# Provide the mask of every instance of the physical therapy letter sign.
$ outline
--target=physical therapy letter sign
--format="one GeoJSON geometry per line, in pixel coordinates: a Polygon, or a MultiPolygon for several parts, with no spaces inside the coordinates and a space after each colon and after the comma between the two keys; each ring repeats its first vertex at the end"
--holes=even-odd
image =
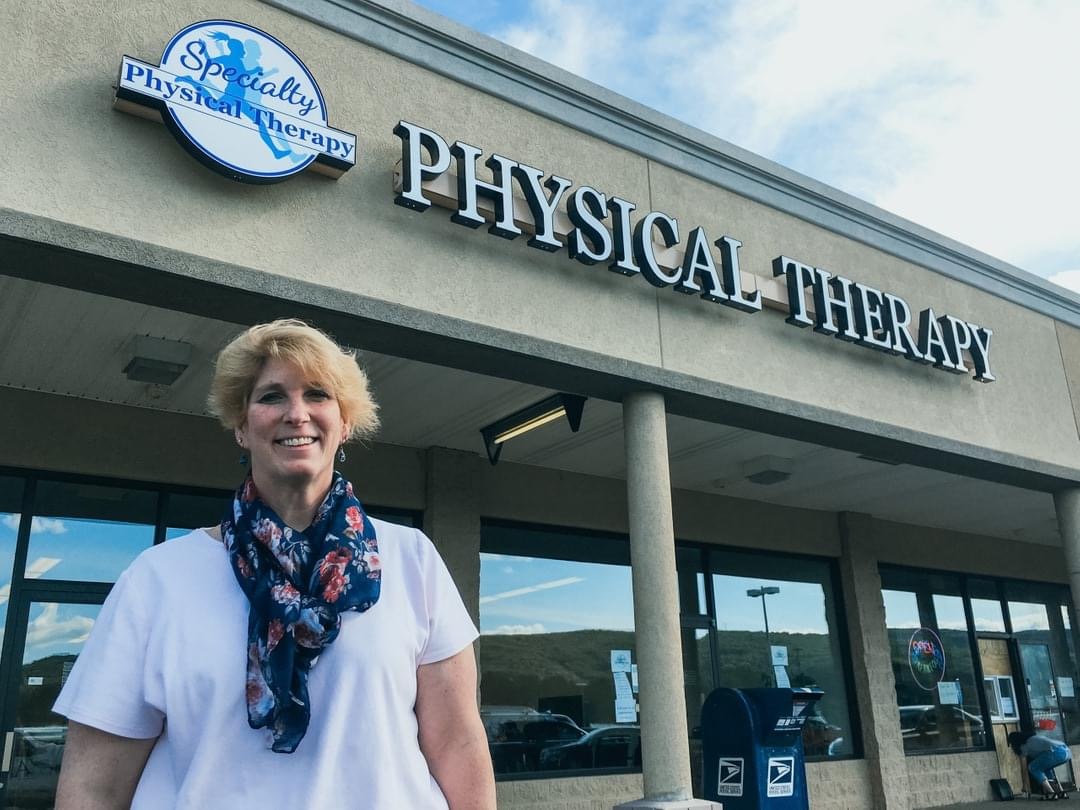
{"type": "Polygon", "coordinates": [[[195,23],[178,32],[166,45],[159,66],[123,56],[115,102],[117,109],[148,117],[159,116],[184,148],[207,167],[237,181],[263,184],[279,182],[308,168],[336,178],[355,164],[356,136],[330,127],[323,95],[312,75],[296,55],[277,39],[253,27],[238,22],[213,20],[195,23]]]}
{"type": "MultiPolygon", "coordinates": [[[[527,246],[566,257],[587,266],[602,264],[615,273],[752,315],[774,302],[763,295],[760,275],[744,273],[740,266],[741,241],[726,234],[712,241],[700,225],[688,229],[663,211],[648,211],[638,215],[636,203],[526,164],[496,153],[485,156],[479,147],[460,141],[450,143],[435,131],[401,120],[393,131],[401,142],[401,159],[394,203],[420,213],[435,205],[452,210],[451,221],[474,230],[486,224],[489,234],[509,240],[528,233],[527,246]],[[481,179],[478,163],[482,164],[491,180],[481,179]]],[[[990,364],[991,329],[968,320],[931,309],[913,310],[902,297],[781,255],[773,261],[768,281],[782,278],[787,292],[781,306],[788,314],[787,323],[871,349],[988,383],[995,380],[990,364]]]]}

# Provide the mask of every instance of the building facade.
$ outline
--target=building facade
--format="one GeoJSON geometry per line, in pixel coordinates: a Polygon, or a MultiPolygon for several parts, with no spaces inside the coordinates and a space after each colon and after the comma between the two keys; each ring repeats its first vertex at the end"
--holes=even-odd
{"type": "Polygon", "coordinates": [[[420,526],[434,539],[479,627],[480,703],[497,772],[500,808],[593,810],[636,799],[683,801],[702,794],[700,704],[715,686],[816,686],[826,694],[803,732],[813,808],[926,808],[989,794],[988,779],[1023,780],[1003,737],[1030,727],[1080,746],[1075,595],[1080,569],[1080,297],[407,4],[369,0],[222,0],[150,5],[121,1],[5,7],[0,13],[5,81],[0,128],[8,157],[0,171],[0,412],[6,429],[0,459],[0,707],[4,744],[0,807],[50,807],[64,725],[49,709],[114,578],[142,548],[219,520],[224,498],[242,476],[232,441],[204,411],[214,353],[247,324],[300,316],[359,349],[381,408],[383,431],[342,465],[373,514],[420,526]]]}

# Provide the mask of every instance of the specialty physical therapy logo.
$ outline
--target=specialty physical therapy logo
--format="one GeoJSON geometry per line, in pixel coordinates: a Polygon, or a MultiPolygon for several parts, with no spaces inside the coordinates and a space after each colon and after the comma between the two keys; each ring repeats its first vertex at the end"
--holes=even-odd
{"type": "Polygon", "coordinates": [[[309,70],[292,51],[272,36],[246,24],[222,20],[196,22],[177,33],[166,45],[159,67],[124,55],[121,65],[115,105],[121,110],[152,117],[156,112],[184,148],[207,167],[232,179],[253,183],[276,183],[309,168],[336,178],[355,164],[356,135],[329,127],[324,98],[309,70]]]}
{"type": "Polygon", "coordinates": [[[909,665],[916,682],[920,688],[930,691],[934,690],[944,677],[945,671],[945,656],[941,640],[934,631],[926,628],[920,628],[913,633],[909,642],[909,665]]]}

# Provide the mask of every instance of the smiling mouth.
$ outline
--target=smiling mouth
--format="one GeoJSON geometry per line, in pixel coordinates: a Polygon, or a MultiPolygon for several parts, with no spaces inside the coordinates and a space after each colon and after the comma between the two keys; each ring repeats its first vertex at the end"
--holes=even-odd
{"type": "Polygon", "coordinates": [[[289,438],[278,440],[276,443],[289,447],[297,447],[309,445],[315,443],[316,439],[312,437],[298,437],[294,438],[289,438]]]}

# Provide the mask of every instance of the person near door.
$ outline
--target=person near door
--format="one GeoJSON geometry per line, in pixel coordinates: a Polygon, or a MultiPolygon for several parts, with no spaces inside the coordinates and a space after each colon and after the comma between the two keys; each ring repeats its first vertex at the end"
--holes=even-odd
{"type": "Polygon", "coordinates": [[[1032,783],[1040,785],[1044,800],[1069,798],[1063,789],[1055,774],[1055,768],[1071,760],[1071,752],[1068,746],[1061,742],[1033,732],[1017,732],[1009,733],[1007,740],[1010,746],[1016,754],[1026,758],[1028,770],[1032,778],[1032,783]]]}
{"type": "Polygon", "coordinates": [[[476,671],[472,644],[478,633],[440,556],[419,530],[369,519],[347,480],[334,467],[347,440],[370,436],[378,421],[366,380],[352,353],[301,321],[285,320],[251,327],[218,355],[209,400],[211,410],[234,435],[250,468],[218,525],[145,550],[117,581],[53,709],[70,720],[55,810],[166,810],[170,808],[253,807],[495,810],[495,786],[490,756],[476,701],[476,671]]]}

